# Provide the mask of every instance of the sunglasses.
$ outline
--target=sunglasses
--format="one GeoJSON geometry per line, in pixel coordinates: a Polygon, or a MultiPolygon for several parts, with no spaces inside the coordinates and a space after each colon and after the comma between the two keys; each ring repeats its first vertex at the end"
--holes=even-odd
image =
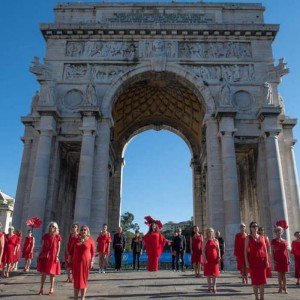
{"type": "Polygon", "coordinates": [[[257,228],[258,227],[257,223],[256,225],[251,225],[251,228],[257,228]]]}
{"type": "Polygon", "coordinates": [[[57,228],[53,225],[50,225],[49,228],[57,228]]]}

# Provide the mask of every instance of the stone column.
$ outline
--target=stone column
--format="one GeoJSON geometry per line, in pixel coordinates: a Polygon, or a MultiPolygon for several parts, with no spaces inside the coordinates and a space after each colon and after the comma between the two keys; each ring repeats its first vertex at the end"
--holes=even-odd
{"type": "Polygon", "coordinates": [[[28,137],[25,135],[22,139],[24,146],[21,164],[16,195],[16,198],[14,207],[13,220],[13,224],[15,228],[21,230],[24,225],[23,223],[22,225],[23,214],[23,210],[25,191],[27,182],[29,166],[30,162],[30,154],[32,146],[33,139],[32,137],[28,137]]]}
{"type": "MultiPolygon", "coordinates": [[[[279,153],[278,136],[280,131],[277,129],[265,131],[265,140],[266,158],[267,172],[268,182],[269,198],[271,217],[271,221],[273,226],[275,225],[276,221],[284,219],[288,222],[287,206],[286,201],[283,181],[282,174],[282,169],[280,157],[279,153]]],[[[289,235],[287,230],[287,238],[289,241],[289,235]]]]}
{"type": "Polygon", "coordinates": [[[239,191],[238,186],[237,167],[235,150],[234,139],[235,128],[234,127],[234,112],[220,112],[220,133],[222,153],[222,162],[223,184],[224,218],[225,216],[225,231],[226,255],[226,265],[230,268],[234,263],[233,251],[234,247],[234,236],[239,230],[239,226],[241,222],[240,211],[239,191]]]}
{"type": "MultiPolygon", "coordinates": [[[[281,157],[280,156],[278,140],[278,135],[282,133],[282,128],[283,127],[279,126],[278,117],[281,113],[281,109],[277,107],[272,106],[268,107],[264,107],[259,111],[258,116],[261,122],[261,128],[264,140],[265,148],[266,161],[267,173],[268,189],[269,193],[269,199],[271,223],[272,228],[278,220],[285,219],[289,223],[287,210],[287,206],[282,173],[281,157]]],[[[287,231],[286,239],[290,240],[289,231],[287,231]]]]}
{"type": "Polygon", "coordinates": [[[96,127],[97,123],[95,115],[93,112],[82,110],[82,127],[79,129],[82,130],[82,140],[79,167],[77,185],[74,217],[74,221],[80,224],[89,224],[90,218],[90,213],[92,197],[93,177],[94,158],[95,148],[95,135],[96,127]]]}
{"type": "Polygon", "coordinates": [[[96,148],[94,168],[93,185],[93,195],[92,199],[90,225],[92,234],[97,234],[104,223],[107,223],[108,207],[108,202],[109,188],[108,190],[109,171],[108,167],[109,161],[110,137],[110,130],[112,123],[110,118],[102,118],[98,125],[98,135],[96,141],[96,148]]]}
{"type": "Polygon", "coordinates": [[[194,225],[198,225],[201,231],[202,229],[203,231],[203,208],[201,196],[201,166],[199,161],[200,160],[192,159],[190,165],[192,169],[193,177],[193,213],[194,225]]]}
{"type": "Polygon", "coordinates": [[[218,135],[219,129],[217,120],[211,117],[206,117],[205,121],[206,131],[206,142],[207,164],[207,174],[208,184],[207,188],[206,211],[206,220],[207,226],[211,226],[215,229],[222,231],[224,227],[224,214],[223,197],[222,174],[221,151],[221,147],[218,135]]]}
{"type": "MultiPolygon", "coordinates": [[[[50,165],[52,145],[52,140],[54,135],[56,135],[56,122],[54,116],[45,114],[41,116],[40,125],[37,129],[40,133],[38,141],[36,156],[31,187],[29,200],[30,204],[29,217],[33,216],[41,218],[44,222],[45,207],[48,189],[48,182],[50,165]]],[[[41,242],[42,229],[38,229],[40,230],[35,230],[36,244],[36,251],[39,251],[39,247],[41,242]]]]}
{"type": "Polygon", "coordinates": [[[109,217],[109,221],[108,219],[110,229],[109,229],[112,233],[116,233],[117,231],[118,226],[120,226],[120,212],[121,204],[122,182],[122,177],[123,169],[125,162],[124,163],[124,158],[120,157],[116,158],[114,166],[114,173],[112,177],[111,183],[112,185],[111,189],[113,190],[110,201],[109,206],[109,211],[108,215],[109,217]]]}

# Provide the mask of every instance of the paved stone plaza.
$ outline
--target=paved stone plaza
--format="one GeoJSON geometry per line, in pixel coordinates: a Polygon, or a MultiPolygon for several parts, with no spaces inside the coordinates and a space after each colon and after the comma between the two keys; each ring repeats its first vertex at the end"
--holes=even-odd
{"type": "MultiPolygon", "coordinates": [[[[166,271],[160,271],[155,273],[151,273],[146,271],[135,272],[131,271],[123,271],[119,273],[111,272],[101,275],[94,272],[90,278],[87,299],[188,299],[192,298],[213,299],[254,299],[251,286],[241,286],[239,276],[237,272],[225,272],[218,280],[218,294],[212,295],[207,293],[206,278],[195,279],[191,270],[181,273],[166,271]]],[[[39,274],[34,271],[29,274],[25,274],[20,273],[8,279],[1,279],[0,288],[0,298],[5,299],[40,299],[44,297],[36,295],[39,288],[39,282],[40,278],[39,274]]],[[[277,294],[276,278],[269,279],[266,289],[265,299],[275,300],[278,299],[300,299],[300,287],[295,285],[294,278],[289,277],[288,282],[288,295],[277,294]]],[[[63,282],[67,277],[64,275],[58,277],[55,288],[55,296],[51,297],[53,299],[68,299],[72,298],[72,284],[63,282]]],[[[46,286],[46,292],[49,287],[49,282],[46,286]]]]}

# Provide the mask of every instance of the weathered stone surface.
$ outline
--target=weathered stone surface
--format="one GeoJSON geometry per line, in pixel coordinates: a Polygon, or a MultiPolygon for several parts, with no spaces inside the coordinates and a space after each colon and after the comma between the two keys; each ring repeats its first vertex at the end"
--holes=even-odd
{"type": "MultiPolygon", "coordinates": [[[[63,236],[67,235],[71,223],[77,220],[88,223],[95,235],[102,223],[108,222],[111,232],[116,231],[119,221],[124,148],[133,136],[147,129],[167,129],[179,135],[189,146],[193,171],[194,219],[203,231],[208,225],[219,229],[225,238],[228,249],[232,249],[232,240],[240,221],[250,222],[254,219],[264,226],[270,236],[275,221],[279,218],[288,219],[290,232],[299,229],[300,212],[298,188],[294,154],[292,129],[296,122],[285,116],[283,99],[278,92],[278,86],[288,69],[283,59],[273,64],[272,43],[280,26],[263,23],[264,8],[259,4],[193,3],[160,3],[156,5],[143,3],[97,3],[66,3],[57,5],[55,9],[56,18],[54,23],[40,25],[47,44],[47,51],[43,63],[35,56],[30,70],[36,77],[41,86],[39,91],[33,96],[29,115],[22,119],[26,127],[24,138],[24,150],[16,200],[16,216],[14,223],[19,227],[33,212],[48,221],[53,219],[61,225],[63,236]]],[[[232,267],[232,252],[228,251],[227,263],[232,267]]]]}

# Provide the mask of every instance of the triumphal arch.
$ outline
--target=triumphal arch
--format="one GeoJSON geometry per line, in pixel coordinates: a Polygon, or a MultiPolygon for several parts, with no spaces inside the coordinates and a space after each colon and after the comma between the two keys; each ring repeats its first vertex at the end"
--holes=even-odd
{"type": "Polygon", "coordinates": [[[93,234],[98,233],[100,226],[107,221],[112,231],[119,225],[123,156],[126,145],[136,134],[149,129],[167,129],[179,135],[189,145],[193,178],[193,193],[194,221],[203,229],[209,225],[224,232],[228,253],[232,250],[233,238],[242,220],[247,224],[255,219],[270,233],[275,222],[280,219],[287,220],[291,231],[299,228],[300,217],[296,167],[293,149],[295,141],[291,132],[297,121],[285,115],[284,102],[278,92],[279,83],[288,70],[282,58],[275,62],[272,53],[272,44],[279,29],[279,25],[265,24],[263,17],[264,8],[260,4],[198,3],[129,3],[66,3],[55,6],[55,21],[50,24],[41,24],[40,28],[46,42],[46,54],[43,61],[35,57],[30,69],[40,84],[40,90],[33,96],[30,113],[21,119],[25,127],[24,148],[17,192],[14,219],[15,227],[22,228],[29,216],[40,216],[44,221],[44,230],[48,221],[55,220],[60,224],[64,238],[72,221],[89,224],[93,234]]]}

